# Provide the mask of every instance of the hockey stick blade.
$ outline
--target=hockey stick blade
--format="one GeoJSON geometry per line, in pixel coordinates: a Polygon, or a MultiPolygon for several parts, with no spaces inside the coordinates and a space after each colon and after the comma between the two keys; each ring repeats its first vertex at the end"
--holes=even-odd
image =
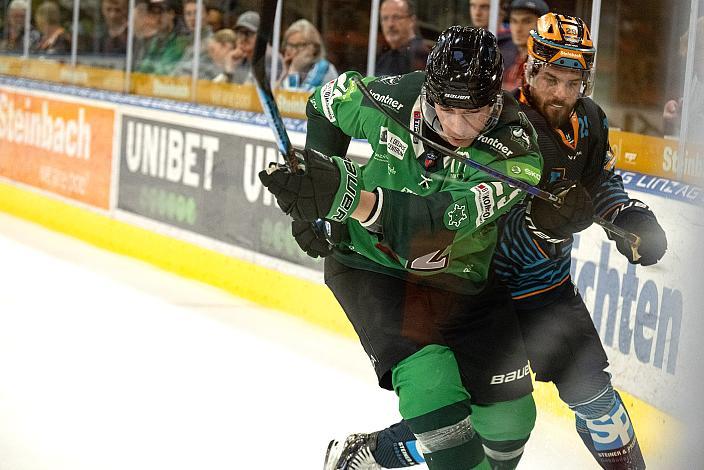
{"type": "MultiPolygon", "coordinates": [[[[355,75],[353,79],[360,91],[378,110],[398,124],[407,132],[424,143],[424,144],[445,155],[470,167],[483,172],[510,186],[518,188],[535,197],[542,199],[559,207],[563,201],[558,196],[511,177],[480,163],[470,159],[450,149],[436,143],[424,137],[411,129],[396,116],[387,111],[373,96],[361,79],[355,75]]],[[[593,221],[613,234],[624,239],[629,242],[635,256],[640,257],[637,251],[640,244],[640,238],[635,234],[629,232],[598,216],[594,216],[593,221]]]]}
{"type": "Polygon", "coordinates": [[[298,162],[273,94],[266,72],[266,59],[268,44],[272,40],[274,23],[277,6],[277,0],[263,0],[260,26],[257,33],[255,47],[252,62],[252,71],[256,86],[258,96],[270,127],[274,133],[278,148],[287,166],[291,172],[295,173],[298,167],[298,162]]]}

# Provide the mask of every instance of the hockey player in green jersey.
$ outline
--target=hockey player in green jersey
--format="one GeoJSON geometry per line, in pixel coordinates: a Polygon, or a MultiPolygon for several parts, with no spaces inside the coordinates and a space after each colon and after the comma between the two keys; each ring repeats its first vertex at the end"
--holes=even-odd
{"type": "MultiPolygon", "coordinates": [[[[302,152],[304,171],[294,172],[275,164],[260,173],[261,182],[275,195],[280,208],[293,217],[293,233],[300,245],[314,250],[317,240],[313,222],[323,219],[327,236],[336,243],[325,261],[325,281],[346,313],[374,367],[381,387],[396,391],[400,413],[420,443],[430,470],[492,469],[484,448],[500,453],[507,442],[526,441],[534,425],[535,409],[526,354],[507,290],[490,273],[490,263],[497,241],[496,219],[524,197],[522,192],[426,147],[363,97],[354,80],[356,72],[349,72],[316,90],[309,102],[306,150],[302,152]],[[374,152],[364,166],[344,158],[350,138],[366,138],[374,152]]],[[[503,67],[494,35],[482,29],[453,27],[442,33],[429,57],[426,71],[391,77],[362,79],[377,101],[414,130],[485,165],[533,185],[540,181],[542,164],[534,131],[512,95],[500,91],[503,67]]],[[[576,212],[571,204],[585,189],[577,184],[568,190],[562,210],[576,212]]]]}

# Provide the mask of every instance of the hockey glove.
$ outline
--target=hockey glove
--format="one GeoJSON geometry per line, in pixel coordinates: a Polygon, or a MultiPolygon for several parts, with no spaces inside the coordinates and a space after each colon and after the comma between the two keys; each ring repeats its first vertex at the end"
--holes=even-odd
{"type": "Polygon", "coordinates": [[[562,198],[564,203],[559,207],[541,199],[534,198],[528,203],[526,211],[526,220],[529,230],[537,237],[552,243],[557,243],[569,239],[573,234],[583,230],[591,225],[594,211],[591,198],[585,188],[578,182],[564,180],[551,183],[547,186],[546,190],[562,198]]]}
{"type": "Polygon", "coordinates": [[[346,225],[335,222],[320,220],[313,222],[308,222],[300,220],[292,220],[292,234],[301,249],[309,256],[313,258],[319,257],[323,258],[331,254],[334,245],[350,238],[349,237],[346,225]]]}
{"type": "Polygon", "coordinates": [[[258,173],[262,183],[275,197],[281,209],[296,220],[313,221],[317,219],[327,219],[337,222],[343,222],[353,213],[359,203],[361,192],[360,166],[349,160],[338,157],[328,157],[314,150],[307,149],[302,151],[304,161],[302,166],[303,170],[293,174],[286,168],[276,164],[270,164],[268,168],[258,173]]]}
{"type": "Polygon", "coordinates": [[[614,239],[619,252],[626,256],[630,263],[648,266],[657,263],[664,255],[667,249],[667,239],[664,231],[657,221],[656,217],[646,204],[638,200],[632,199],[618,210],[613,220],[614,224],[639,236],[641,241],[637,251],[641,257],[634,261],[634,254],[630,243],[622,238],[613,236],[609,233],[609,238],[614,239]]]}

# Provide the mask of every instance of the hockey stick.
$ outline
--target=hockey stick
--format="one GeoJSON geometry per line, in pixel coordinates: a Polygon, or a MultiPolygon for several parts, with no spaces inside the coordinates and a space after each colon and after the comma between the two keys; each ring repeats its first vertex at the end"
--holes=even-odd
{"type": "MultiPolygon", "coordinates": [[[[366,86],[358,76],[352,77],[361,92],[378,110],[402,127],[407,132],[428,146],[457,161],[477,170],[484,172],[500,181],[513,187],[518,188],[535,197],[542,199],[559,207],[563,202],[561,198],[549,192],[540,189],[520,180],[511,177],[489,167],[468,158],[452,150],[435,143],[412,130],[397,117],[391,114],[378,103],[366,86]]],[[[639,259],[638,248],[640,244],[640,238],[635,234],[629,232],[598,216],[594,216],[593,221],[606,230],[624,239],[630,243],[633,254],[635,260],[639,259]]]]}
{"type": "Polygon", "coordinates": [[[266,73],[266,55],[268,43],[273,37],[273,30],[277,5],[277,0],[262,0],[262,11],[260,25],[257,33],[255,47],[252,60],[252,70],[259,99],[271,128],[274,133],[278,148],[292,174],[298,170],[298,160],[288,135],[273,94],[269,80],[266,73]]]}

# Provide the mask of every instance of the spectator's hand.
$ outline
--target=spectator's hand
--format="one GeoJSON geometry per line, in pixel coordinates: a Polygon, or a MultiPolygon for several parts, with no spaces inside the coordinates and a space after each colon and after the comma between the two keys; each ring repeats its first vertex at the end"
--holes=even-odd
{"type": "Polygon", "coordinates": [[[224,68],[227,73],[231,73],[235,70],[233,69],[242,62],[246,56],[246,54],[242,48],[236,47],[225,56],[225,66],[224,68]]]}
{"type": "Polygon", "coordinates": [[[677,119],[680,113],[680,103],[676,100],[670,100],[665,103],[663,111],[663,120],[667,121],[671,121],[677,119]]]}

